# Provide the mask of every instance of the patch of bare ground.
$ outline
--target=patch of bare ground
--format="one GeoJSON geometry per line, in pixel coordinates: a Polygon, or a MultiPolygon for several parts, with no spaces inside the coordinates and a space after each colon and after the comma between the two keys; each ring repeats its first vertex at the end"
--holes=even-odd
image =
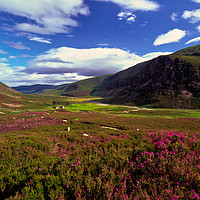
{"type": "Polygon", "coordinates": [[[5,103],[1,103],[4,105],[8,106],[9,107],[13,107],[11,108],[16,107],[14,108],[22,107],[22,105],[11,104],[5,103]]]}
{"type": "Polygon", "coordinates": [[[41,126],[47,126],[58,125],[62,125],[66,123],[61,120],[53,118],[40,116],[36,116],[38,117],[23,119],[25,118],[20,119],[17,119],[9,123],[3,124],[0,127],[0,133],[10,132],[14,131],[18,131],[22,130],[29,129],[41,126]]]}

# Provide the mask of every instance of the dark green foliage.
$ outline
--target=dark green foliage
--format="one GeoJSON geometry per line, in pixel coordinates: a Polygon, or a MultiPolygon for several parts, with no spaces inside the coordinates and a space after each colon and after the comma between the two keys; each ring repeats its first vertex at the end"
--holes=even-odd
{"type": "Polygon", "coordinates": [[[52,104],[54,105],[58,105],[69,106],[71,104],[67,101],[53,101],[52,104]]]}

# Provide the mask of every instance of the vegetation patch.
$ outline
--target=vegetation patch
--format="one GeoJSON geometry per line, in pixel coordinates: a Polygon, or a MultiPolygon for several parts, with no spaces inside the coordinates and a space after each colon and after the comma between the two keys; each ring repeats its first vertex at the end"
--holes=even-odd
{"type": "MultiPolygon", "coordinates": [[[[122,117],[107,114],[90,112],[91,113],[78,112],[74,113],[66,111],[49,111],[48,117],[55,120],[68,121],[61,125],[32,127],[32,129],[19,130],[14,132],[5,133],[1,133],[0,138],[0,149],[1,153],[0,166],[0,185],[1,189],[0,193],[1,199],[117,199],[196,199],[200,198],[200,137],[200,119],[181,118],[177,119],[141,118],[122,117]],[[114,129],[105,129],[101,126],[116,128],[114,129]]],[[[22,120],[27,122],[41,118],[33,113],[28,113],[14,116],[20,118],[29,117],[22,120]]]]}

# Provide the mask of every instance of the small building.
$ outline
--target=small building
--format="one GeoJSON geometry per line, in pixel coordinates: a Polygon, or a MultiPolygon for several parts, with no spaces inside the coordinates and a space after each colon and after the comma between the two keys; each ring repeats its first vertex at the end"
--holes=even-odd
{"type": "Polygon", "coordinates": [[[56,106],[52,107],[55,109],[59,109],[60,108],[56,106]]]}

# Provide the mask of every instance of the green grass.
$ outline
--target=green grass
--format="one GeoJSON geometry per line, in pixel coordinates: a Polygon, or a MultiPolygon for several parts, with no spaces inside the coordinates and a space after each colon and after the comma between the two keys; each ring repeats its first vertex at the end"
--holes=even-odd
{"type": "Polygon", "coordinates": [[[194,66],[195,66],[197,70],[199,70],[200,60],[200,56],[191,56],[177,55],[170,55],[170,57],[174,59],[174,58],[178,58],[185,61],[190,63],[194,66]]]}
{"type": "Polygon", "coordinates": [[[145,108],[135,107],[126,107],[118,105],[104,105],[93,103],[75,103],[77,104],[72,104],[69,106],[65,107],[66,110],[73,112],[86,112],[91,111],[93,112],[106,113],[120,116],[131,117],[147,117],[172,118],[200,118],[200,111],[198,110],[194,110],[174,109],[160,109],[140,110],[137,109],[143,109],[145,108]]]}

